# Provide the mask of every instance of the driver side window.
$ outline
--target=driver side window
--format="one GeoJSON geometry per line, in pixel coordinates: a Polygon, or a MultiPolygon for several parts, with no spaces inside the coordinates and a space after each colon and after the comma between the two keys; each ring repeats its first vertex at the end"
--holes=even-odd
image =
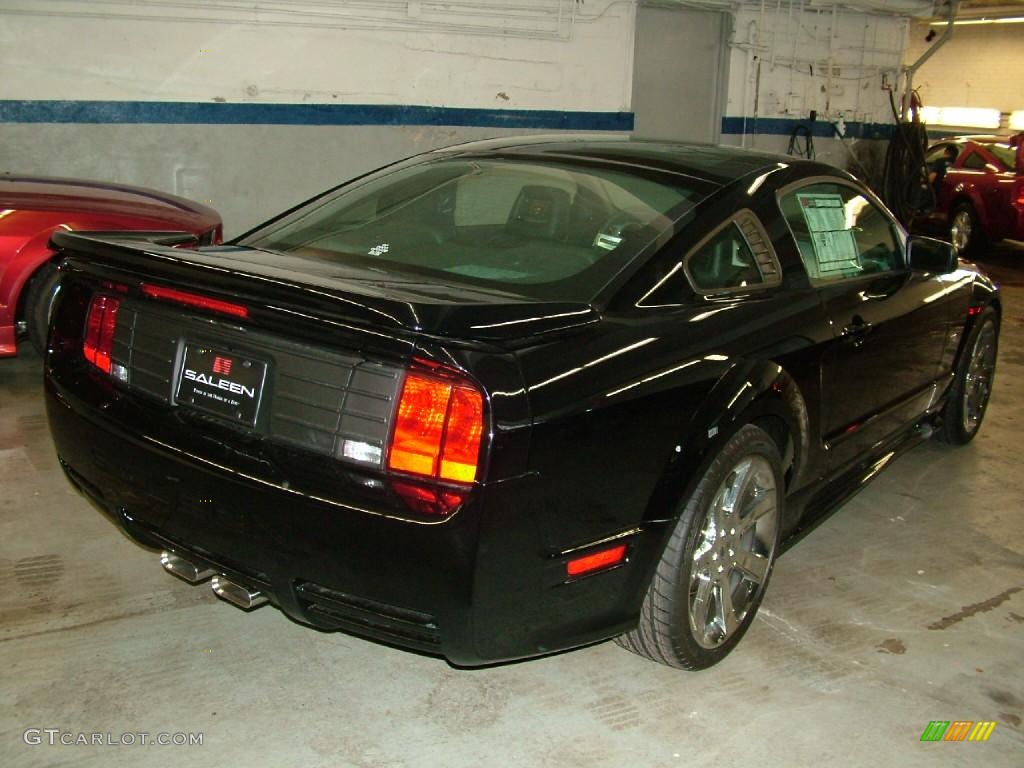
{"type": "Polygon", "coordinates": [[[901,242],[889,217],[874,203],[855,189],[842,184],[818,183],[792,190],[781,197],[780,205],[811,281],[815,284],[893,271],[902,267],[901,242]]]}

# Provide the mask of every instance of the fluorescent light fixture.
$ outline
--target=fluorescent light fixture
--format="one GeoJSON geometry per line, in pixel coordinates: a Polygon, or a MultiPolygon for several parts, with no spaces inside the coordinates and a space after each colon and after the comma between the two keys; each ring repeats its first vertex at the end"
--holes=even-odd
{"type": "MultiPolygon", "coordinates": [[[[983,18],[958,20],[954,21],[954,25],[970,25],[993,24],[1005,24],[1024,23],[1024,15],[1017,17],[1008,17],[991,19],[983,18]]],[[[947,26],[947,21],[930,22],[930,26],[947,26]]]]}
{"type": "Polygon", "coordinates": [[[1024,131],[1024,110],[1019,110],[1011,113],[1008,123],[1008,127],[1012,130],[1017,131],[1024,131]]]}
{"type": "Polygon", "coordinates": [[[996,109],[961,107],[940,107],[926,106],[921,109],[921,120],[927,124],[947,126],[995,129],[1000,127],[1000,111],[996,109]]]}

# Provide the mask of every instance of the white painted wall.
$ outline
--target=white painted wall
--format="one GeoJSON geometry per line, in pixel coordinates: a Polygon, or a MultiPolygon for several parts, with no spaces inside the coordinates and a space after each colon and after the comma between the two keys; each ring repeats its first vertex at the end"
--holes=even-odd
{"type": "MultiPolygon", "coordinates": [[[[269,0],[257,3],[247,0],[0,0],[0,100],[95,100],[193,103],[418,105],[461,108],[615,112],[631,110],[636,0],[463,0],[454,4],[409,0],[269,0]]],[[[209,201],[224,214],[228,234],[238,232],[328,186],[382,164],[444,144],[526,131],[493,127],[399,125],[395,126],[176,125],[144,124],[101,125],[0,123],[0,171],[88,177],[145,185],[209,201]]],[[[822,119],[842,112],[847,121],[889,122],[887,95],[881,88],[883,73],[892,82],[903,57],[906,22],[900,18],[794,0],[767,2],[707,0],[711,9],[735,11],[725,114],[738,117],[803,118],[814,108],[822,119]]],[[[724,141],[784,152],[786,136],[759,134],[752,124],[748,136],[723,136],[724,141]]],[[[860,8],[886,6],[914,13],[931,4],[925,0],[858,0],[860,8]]],[[[846,166],[846,148],[826,139],[818,141],[818,159],[846,166]]]]}
{"type": "MultiPolygon", "coordinates": [[[[1024,24],[989,24],[985,25],[958,25],[954,27],[953,37],[920,68],[915,76],[914,84],[919,90],[925,105],[948,107],[960,106],[992,108],[1005,112],[1024,110],[1024,24]]],[[[930,28],[940,34],[941,28],[915,23],[911,29],[905,62],[909,65],[934,43],[926,42],[925,38],[930,28]]]]}
{"type": "MultiPolygon", "coordinates": [[[[885,142],[875,140],[878,126],[894,123],[885,83],[895,85],[903,57],[908,21],[901,16],[883,15],[838,5],[811,8],[809,0],[780,0],[757,8],[745,7],[735,15],[726,116],[744,119],[739,133],[724,134],[722,142],[785,154],[794,120],[807,121],[811,110],[816,110],[819,127],[830,135],[814,137],[815,159],[846,169],[874,184],[880,180],[885,142]],[[844,141],[832,138],[828,121],[838,122],[840,116],[845,124],[867,124],[862,132],[851,129],[844,141]]],[[[915,8],[894,6],[894,10],[911,11],[915,8]]]]}
{"type": "Polygon", "coordinates": [[[634,3],[609,0],[475,0],[446,6],[415,2],[366,3],[280,1],[260,4],[236,0],[129,3],[92,0],[2,0],[0,8],[0,99],[62,99],[391,104],[492,108],[616,111],[629,109],[633,40],[634,3]],[[277,13],[251,10],[255,5],[282,9],[277,13]]]}
{"type": "MultiPolygon", "coordinates": [[[[397,0],[369,2],[282,0],[254,3],[249,0],[112,2],[100,0],[0,0],[0,100],[76,100],[226,103],[419,105],[460,108],[616,112],[630,109],[635,2],[611,0],[468,0],[453,4],[397,0]]],[[[437,126],[332,126],[155,124],[0,123],[0,172],[87,177],[148,186],[209,202],[223,214],[227,235],[236,234],[330,186],[394,160],[447,144],[528,131],[495,127],[437,126]]]]}
{"type": "Polygon", "coordinates": [[[903,57],[907,22],[904,18],[871,14],[837,6],[810,9],[800,0],[784,0],[778,3],[768,3],[765,11],[742,10],[736,15],[732,48],[727,115],[745,116],[806,118],[811,110],[816,110],[820,119],[842,114],[847,121],[892,123],[887,91],[882,90],[883,75],[889,83],[895,82],[903,57]]]}

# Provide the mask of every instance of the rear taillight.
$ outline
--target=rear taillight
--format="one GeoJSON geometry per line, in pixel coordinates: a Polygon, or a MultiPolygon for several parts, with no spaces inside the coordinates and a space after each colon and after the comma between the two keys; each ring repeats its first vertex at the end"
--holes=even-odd
{"type": "Polygon", "coordinates": [[[100,294],[93,297],[88,311],[85,334],[83,342],[83,353],[86,359],[102,371],[109,374],[112,366],[111,353],[118,312],[120,304],[120,299],[112,296],[100,294]]]}
{"type": "Polygon", "coordinates": [[[475,386],[467,382],[410,370],[404,380],[388,457],[388,469],[428,478],[470,484],[476,479],[484,424],[482,394],[475,386]]]}
{"type": "Polygon", "coordinates": [[[393,492],[403,499],[409,508],[418,513],[429,516],[446,516],[462,504],[466,496],[465,491],[442,488],[434,488],[402,481],[392,480],[390,485],[393,492]]]}

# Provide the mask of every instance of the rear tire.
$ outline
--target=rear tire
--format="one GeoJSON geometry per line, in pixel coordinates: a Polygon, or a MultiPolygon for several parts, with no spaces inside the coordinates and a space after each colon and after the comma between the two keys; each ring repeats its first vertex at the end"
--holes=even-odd
{"type": "Polygon", "coordinates": [[[971,441],[979,431],[986,412],[994,380],[998,347],[998,324],[996,312],[989,306],[977,318],[966,340],[957,371],[942,413],[942,423],[939,437],[945,442],[961,446],[971,441]]]}
{"type": "Polygon", "coordinates": [[[29,338],[32,344],[39,353],[43,354],[46,348],[50,316],[57,289],[60,275],[56,265],[47,262],[33,275],[27,291],[25,305],[25,316],[29,338]]]}
{"type": "Polygon", "coordinates": [[[783,476],[778,446],[764,430],[748,424],[732,436],[709,465],[691,497],[686,500],[645,597],[638,628],[615,639],[619,645],[642,656],[673,667],[694,670],[717,664],[735,647],[750,626],[764,594],[777,551],[783,504],[783,476]]]}
{"type": "Polygon", "coordinates": [[[968,202],[964,202],[957,205],[953,210],[949,218],[950,225],[949,232],[950,240],[960,255],[968,255],[977,253],[985,248],[988,242],[976,212],[972,204],[968,202]]]}

